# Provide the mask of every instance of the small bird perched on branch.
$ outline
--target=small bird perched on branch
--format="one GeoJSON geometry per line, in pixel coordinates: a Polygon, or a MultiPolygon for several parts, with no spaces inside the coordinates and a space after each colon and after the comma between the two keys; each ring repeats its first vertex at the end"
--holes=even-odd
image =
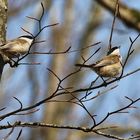
{"type": "Polygon", "coordinates": [[[87,65],[83,64],[77,64],[74,66],[89,68],[96,72],[101,78],[104,77],[114,78],[121,73],[122,69],[122,62],[120,54],[120,47],[114,47],[108,52],[107,56],[103,57],[100,61],[98,61],[94,64],[87,65]]]}
{"type": "Polygon", "coordinates": [[[34,39],[32,36],[27,35],[25,36],[21,36],[17,38],[6,42],[7,43],[1,46],[0,47],[0,52],[3,58],[5,63],[6,63],[13,59],[14,58],[18,58],[23,55],[27,53],[28,52],[31,45],[34,39]]]}

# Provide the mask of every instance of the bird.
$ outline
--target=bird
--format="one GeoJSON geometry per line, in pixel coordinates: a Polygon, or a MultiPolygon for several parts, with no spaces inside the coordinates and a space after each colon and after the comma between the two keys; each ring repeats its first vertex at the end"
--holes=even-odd
{"type": "Polygon", "coordinates": [[[116,76],[117,76],[121,73],[122,69],[122,57],[120,55],[120,47],[119,47],[115,46],[117,47],[112,47],[109,51],[107,55],[105,56],[100,60],[95,63],[88,65],[82,64],[78,64],[74,65],[82,68],[83,68],[83,67],[92,69],[94,71],[102,78],[103,77],[112,78],[116,78],[116,76]]]}
{"type": "Polygon", "coordinates": [[[25,54],[29,51],[30,47],[32,44],[35,38],[32,36],[26,35],[22,35],[24,36],[21,36],[15,39],[7,41],[6,42],[5,44],[0,45],[0,80],[1,82],[1,78],[3,70],[5,64],[9,63],[11,67],[17,66],[16,61],[12,60],[15,58],[19,59],[19,57],[25,54]],[[16,63],[13,66],[12,62],[16,63]]]}
{"type": "Polygon", "coordinates": [[[30,47],[33,42],[34,38],[33,36],[25,35],[23,36],[21,36],[15,39],[7,41],[5,44],[0,46],[0,54],[1,54],[3,58],[5,63],[10,62],[8,61],[15,59],[13,58],[18,58],[23,55],[27,53],[29,51],[30,47]]]}

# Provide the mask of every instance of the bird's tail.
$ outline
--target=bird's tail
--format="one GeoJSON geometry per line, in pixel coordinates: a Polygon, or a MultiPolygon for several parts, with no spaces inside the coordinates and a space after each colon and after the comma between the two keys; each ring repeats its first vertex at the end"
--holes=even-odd
{"type": "MultiPolygon", "coordinates": [[[[75,66],[79,67],[83,67],[90,68],[93,66],[91,65],[79,64],[75,64],[75,66]]],[[[93,65],[94,65],[94,64],[93,63],[93,65]]]]}

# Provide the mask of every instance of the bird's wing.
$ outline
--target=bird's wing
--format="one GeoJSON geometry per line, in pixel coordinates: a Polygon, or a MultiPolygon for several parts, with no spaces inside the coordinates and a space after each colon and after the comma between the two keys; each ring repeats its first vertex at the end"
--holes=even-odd
{"type": "Polygon", "coordinates": [[[99,61],[98,60],[94,66],[95,67],[101,67],[113,64],[117,62],[118,62],[119,59],[118,56],[114,55],[115,56],[106,56],[102,59],[99,61]]]}
{"type": "Polygon", "coordinates": [[[17,42],[10,41],[12,42],[6,42],[6,44],[0,48],[2,50],[8,50],[13,48],[17,42]]]}
{"type": "Polygon", "coordinates": [[[12,40],[8,42],[7,41],[6,45],[2,46],[0,49],[1,50],[5,52],[14,52],[19,49],[20,49],[19,44],[20,46],[20,42],[15,40],[12,40]],[[15,51],[15,49],[16,49],[16,50],[15,51]]]}
{"type": "Polygon", "coordinates": [[[6,45],[1,47],[0,50],[3,54],[9,57],[14,57],[12,58],[17,57],[19,57],[19,53],[17,53],[17,48],[20,48],[15,46],[18,46],[18,42],[14,42],[16,41],[12,42],[14,41],[7,43],[6,45]],[[15,49],[15,47],[16,47],[16,48],[15,49]]]}

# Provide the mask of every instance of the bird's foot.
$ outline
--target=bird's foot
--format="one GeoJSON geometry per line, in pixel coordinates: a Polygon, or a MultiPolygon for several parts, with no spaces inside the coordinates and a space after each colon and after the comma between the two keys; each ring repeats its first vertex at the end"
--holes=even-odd
{"type": "Polygon", "coordinates": [[[14,68],[17,67],[18,67],[19,63],[18,65],[18,61],[14,61],[12,64],[12,61],[7,62],[9,63],[10,67],[14,68]]]}
{"type": "Polygon", "coordinates": [[[104,80],[103,84],[106,88],[107,86],[108,85],[106,81],[104,80]]]}
{"type": "Polygon", "coordinates": [[[101,76],[100,76],[103,81],[103,85],[106,87],[108,85],[106,81],[107,80],[103,80],[105,79],[101,76]]]}

